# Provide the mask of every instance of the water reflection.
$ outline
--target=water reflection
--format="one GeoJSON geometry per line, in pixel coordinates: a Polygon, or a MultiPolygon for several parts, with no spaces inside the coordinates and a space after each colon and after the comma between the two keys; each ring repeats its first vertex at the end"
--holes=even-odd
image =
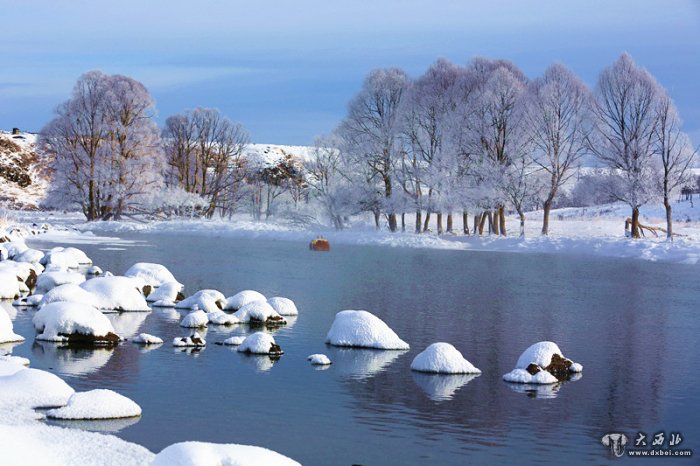
{"type": "Polygon", "coordinates": [[[114,352],[114,348],[73,348],[65,344],[35,340],[32,346],[32,352],[35,358],[48,361],[51,366],[57,371],[64,374],[73,375],[83,375],[96,372],[108,363],[114,352]]]}
{"type": "Polygon", "coordinates": [[[385,370],[389,366],[406,351],[364,349],[351,349],[328,346],[329,359],[330,358],[338,373],[343,377],[359,380],[371,378],[385,370]]]}
{"type": "Polygon", "coordinates": [[[242,353],[238,353],[241,355],[241,359],[244,365],[251,367],[256,371],[254,372],[262,373],[270,371],[275,364],[279,361],[280,357],[274,357],[267,355],[261,355],[242,353]]]}
{"type": "Polygon", "coordinates": [[[413,371],[412,374],[414,382],[422,389],[431,400],[436,401],[446,401],[452,399],[457,391],[470,382],[479,376],[479,374],[457,374],[453,375],[437,374],[426,374],[413,371]]]}
{"type": "Polygon", "coordinates": [[[50,419],[44,420],[47,424],[60,426],[61,427],[72,428],[97,432],[116,433],[139,422],[142,418],[138,416],[136,417],[114,419],[94,420],[72,420],[50,419]]]}
{"type": "Polygon", "coordinates": [[[504,383],[514,392],[524,394],[531,398],[542,399],[551,399],[556,398],[563,383],[545,384],[510,383],[506,382],[504,383]]]}
{"type": "Polygon", "coordinates": [[[152,313],[162,319],[168,321],[174,321],[178,322],[181,320],[181,316],[179,312],[175,308],[169,307],[152,307],[152,313]]]}
{"type": "Polygon", "coordinates": [[[116,332],[120,337],[129,339],[138,334],[141,327],[150,313],[144,312],[121,312],[119,313],[109,313],[105,315],[112,324],[116,332]]]}

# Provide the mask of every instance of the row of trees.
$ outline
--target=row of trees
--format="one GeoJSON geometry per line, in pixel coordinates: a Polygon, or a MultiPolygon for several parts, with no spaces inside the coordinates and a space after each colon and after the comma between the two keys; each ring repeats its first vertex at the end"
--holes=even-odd
{"type": "Polygon", "coordinates": [[[584,156],[591,155],[606,169],[599,185],[609,198],[629,204],[632,215],[632,237],[639,237],[639,208],[653,199],[663,198],[667,212],[668,236],[672,236],[671,193],[687,182],[696,155],[687,136],[681,130],[681,122],[672,100],[654,78],[625,54],[602,73],[593,92],[569,70],[559,63],[549,67],[541,78],[530,80],[512,63],[502,60],[475,59],[466,67],[439,60],[417,79],[412,81],[401,69],[377,69],[368,75],[360,92],[349,102],[347,115],[332,135],[317,142],[310,168],[314,187],[335,227],[341,228],[344,216],[364,210],[373,212],[377,228],[384,214],[391,229],[406,228],[405,213],[415,212],[415,233],[427,231],[432,213],[437,216],[438,233],[442,232],[443,213],[447,213],[447,231],[454,230],[453,212],[461,212],[464,232],[469,235],[469,211],[475,212],[473,230],[480,235],[488,224],[489,232],[506,235],[505,210],[510,208],[520,216],[520,233],[524,234],[525,210],[540,204],[544,209],[542,234],[549,234],[549,213],[558,195],[584,156]]]}

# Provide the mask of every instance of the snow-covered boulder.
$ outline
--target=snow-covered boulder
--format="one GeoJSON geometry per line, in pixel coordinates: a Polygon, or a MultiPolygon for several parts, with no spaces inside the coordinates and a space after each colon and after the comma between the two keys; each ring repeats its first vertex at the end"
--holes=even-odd
{"type": "Polygon", "coordinates": [[[156,345],[164,343],[161,338],[145,333],[141,333],[132,339],[133,343],[148,345],[156,345]]]}
{"type": "Polygon", "coordinates": [[[206,312],[212,312],[218,310],[223,310],[226,304],[226,298],[222,293],[216,290],[208,289],[198,291],[198,292],[193,295],[184,299],[176,304],[175,308],[186,309],[193,309],[196,305],[197,308],[206,312]]]}
{"type": "Polygon", "coordinates": [[[232,336],[222,341],[221,344],[227,346],[238,346],[242,344],[246,337],[244,336],[232,336]]]}
{"type": "Polygon", "coordinates": [[[2,248],[6,251],[8,259],[12,260],[21,254],[25,251],[29,249],[29,248],[24,241],[18,240],[6,242],[2,244],[2,248]]]}
{"type": "Polygon", "coordinates": [[[63,284],[52,289],[43,295],[38,305],[39,308],[54,302],[74,302],[92,306],[96,308],[100,308],[100,299],[94,294],[82,288],[81,286],[73,284],[63,284]]]}
{"type": "Polygon", "coordinates": [[[73,247],[55,247],[45,254],[41,262],[41,264],[46,266],[55,265],[66,268],[78,268],[82,265],[92,265],[92,260],[82,251],[73,247]]]}
{"type": "Polygon", "coordinates": [[[332,363],[330,359],[324,354],[312,354],[307,357],[307,360],[313,365],[329,365],[332,363]]]}
{"type": "Polygon", "coordinates": [[[66,406],[59,408],[49,410],[46,414],[48,418],[59,419],[81,420],[102,419],[113,419],[140,416],[142,411],[140,406],[130,399],[114,391],[105,389],[97,389],[84,392],[75,392],[68,400],[66,406]]]}
{"type": "Polygon", "coordinates": [[[255,446],[232,444],[219,444],[199,442],[185,442],[172,445],[161,451],[155,458],[150,466],[201,466],[205,465],[248,466],[301,466],[298,462],[271,450],[255,446]]]}
{"type": "Polygon", "coordinates": [[[38,264],[40,263],[44,256],[44,254],[42,251],[35,249],[28,248],[21,253],[13,257],[13,260],[17,262],[22,262],[38,264]]]}
{"type": "Polygon", "coordinates": [[[464,358],[460,351],[450,344],[442,342],[438,342],[430,345],[422,352],[417,355],[412,362],[411,369],[415,371],[440,374],[480,374],[481,371],[464,358]]]}
{"type": "Polygon", "coordinates": [[[240,323],[240,321],[237,317],[232,314],[229,314],[223,311],[219,310],[207,313],[208,320],[210,324],[219,325],[232,325],[240,323]]]}
{"type": "Polygon", "coordinates": [[[13,306],[24,307],[34,307],[38,306],[42,299],[44,295],[39,294],[30,295],[28,296],[22,297],[12,302],[13,306]]]}
{"type": "Polygon", "coordinates": [[[65,405],[75,391],[61,379],[52,373],[24,367],[10,375],[0,376],[0,398],[4,403],[16,405],[23,405],[33,408],[49,408],[65,405]]]}
{"type": "Polygon", "coordinates": [[[177,283],[177,281],[171,272],[164,266],[160,264],[141,262],[133,265],[127,270],[124,276],[131,277],[136,277],[140,278],[148,285],[155,288],[159,287],[165,283],[177,283]]]}
{"type": "Polygon", "coordinates": [[[360,310],[346,310],[337,313],[333,323],[326,337],[326,343],[337,346],[359,347],[392,350],[406,350],[410,348],[409,344],[400,339],[396,333],[383,321],[368,311],[360,310]]]}
{"type": "Polygon", "coordinates": [[[191,328],[206,327],[209,321],[207,313],[203,311],[199,310],[193,310],[182,319],[180,323],[181,327],[191,328]]]}
{"type": "Polygon", "coordinates": [[[167,282],[162,284],[148,295],[147,300],[149,302],[161,302],[169,305],[164,307],[173,307],[179,301],[184,299],[182,292],[184,288],[183,285],[177,282],[167,282]]]}
{"type": "Polygon", "coordinates": [[[279,355],[283,354],[281,347],[277,345],[272,335],[264,332],[257,332],[252,334],[245,338],[245,339],[238,348],[238,352],[243,352],[255,354],[260,354],[279,355]]]}
{"type": "Polygon", "coordinates": [[[173,342],[173,346],[178,347],[201,347],[206,346],[206,341],[195,331],[191,336],[174,338],[173,342]]]}
{"type": "Polygon", "coordinates": [[[100,276],[104,274],[103,270],[98,266],[94,265],[87,269],[86,274],[93,277],[100,276]]]}
{"type": "Polygon", "coordinates": [[[272,297],[267,300],[268,304],[279,314],[283,316],[294,316],[298,315],[298,310],[294,302],[290,299],[282,297],[272,297]]]}
{"type": "Polygon", "coordinates": [[[252,290],[244,290],[230,297],[226,298],[226,302],[225,309],[237,311],[238,310],[247,304],[257,301],[266,301],[266,297],[262,294],[256,291],[252,290]]]}
{"type": "Polygon", "coordinates": [[[120,339],[116,334],[112,325],[108,318],[94,307],[84,304],[69,302],[55,302],[42,307],[34,316],[32,321],[36,330],[41,333],[37,336],[37,340],[65,342],[71,342],[81,344],[104,345],[112,345],[118,343],[120,339]]]}
{"type": "Polygon", "coordinates": [[[105,276],[91,279],[84,282],[80,285],[83,289],[93,294],[97,297],[99,305],[99,309],[106,310],[129,311],[151,311],[142,293],[139,279],[128,277],[113,276],[109,277],[105,276]]]}
{"type": "Polygon", "coordinates": [[[572,373],[582,372],[582,366],[564,357],[560,349],[557,344],[549,341],[542,341],[532,345],[522,353],[517,362],[515,369],[503,376],[503,379],[508,382],[518,383],[549,384],[561,381],[568,380],[572,373]]]}
{"type": "Polygon", "coordinates": [[[19,342],[23,341],[26,339],[20,335],[15,334],[13,330],[13,324],[8,314],[4,309],[0,308],[0,343],[19,342]]]}
{"type": "MultiPolygon", "coordinates": [[[[29,359],[23,357],[17,356],[10,354],[0,355],[0,362],[5,363],[9,363],[16,364],[22,366],[28,367],[31,363],[29,359]]],[[[1,375],[7,375],[5,374],[0,374],[1,375]]]]}
{"type": "Polygon", "coordinates": [[[16,275],[10,272],[4,272],[0,270],[0,299],[10,299],[14,300],[19,298],[22,293],[22,289],[21,284],[22,284],[16,275]]]}
{"type": "Polygon", "coordinates": [[[233,314],[241,323],[254,324],[263,324],[269,326],[285,325],[286,323],[285,319],[281,316],[265,301],[256,300],[246,304],[233,314]]]}
{"type": "Polygon", "coordinates": [[[85,276],[80,273],[67,271],[49,271],[43,273],[38,277],[36,285],[36,292],[44,294],[58,286],[66,284],[70,284],[79,285],[85,281],[85,276]]]}
{"type": "Polygon", "coordinates": [[[11,260],[8,260],[0,262],[0,274],[5,274],[5,273],[13,275],[21,282],[21,291],[25,292],[36,285],[38,275],[43,272],[43,267],[40,265],[23,262],[16,262],[11,260]]]}

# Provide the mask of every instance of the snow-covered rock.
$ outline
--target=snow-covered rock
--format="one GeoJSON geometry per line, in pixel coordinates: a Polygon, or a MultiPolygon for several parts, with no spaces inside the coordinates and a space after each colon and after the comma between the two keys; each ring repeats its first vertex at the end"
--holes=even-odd
{"type": "Polygon", "coordinates": [[[76,392],[69,398],[66,406],[59,408],[49,410],[46,414],[48,418],[63,419],[81,420],[100,419],[111,419],[140,416],[142,411],[140,406],[130,399],[114,391],[105,389],[97,389],[84,392],[76,392]]]}
{"type": "Polygon", "coordinates": [[[25,292],[36,285],[37,278],[44,270],[41,265],[23,262],[16,262],[11,260],[8,260],[0,262],[0,274],[8,273],[13,275],[21,282],[21,291],[25,292]]]}
{"type": "Polygon", "coordinates": [[[448,343],[438,342],[430,345],[422,352],[417,355],[412,362],[411,369],[415,371],[440,374],[479,374],[482,372],[470,363],[454,346],[448,343]]]}
{"type": "Polygon", "coordinates": [[[238,346],[242,344],[246,337],[244,336],[232,336],[228,338],[221,342],[222,345],[231,346],[238,346]]]}
{"type": "Polygon", "coordinates": [[[17,262],[22,262],[39,264],[43,258],[45,254],[41,251],[36,249],[27,248],[27,249],[13,257],[13,260],[17,262]]]}
{"type": "Polygon", "coordinates": [[[203,311],[199,310],[194,310],[188,314],[181,320],[180,325],[182,327],[191,328],[206,327],[209,321],[207,313],[203,311]]]}
{"type": "Polygon", "coordinates": [[[4,309],[0,308],[0,343],[19,342],[23,341],[26,339],[20,335],[15,334],[13,330],[13,324],[8,314],[4,309]]]}
{"type": "Polygon", "coordinates": [[[16,275],[10,272],[4,272],[0,269],[0,299],[10,299],[14,300],[19,298],[22,292],[21,283],[16,275]]]}
{"type": "MultiPolygon", "coordinates": [[[[4,359],[0,359],[0,377],[2,377],[14,374],[21,370],[26,369],[25,365],[15,361],[4,359]]],[[[3,358],[7,358],[6,354],[3,358]]]]}
{"type": "Polygon", "coordinates": [[[80,273],[67,271],[50,271],[42,273],[38,278],[36,285],[36,293],[44,294],[58,286],[66,284],[70,284],[79,285],[85,281],[85,276],[80,273]]]}
{"type": "Polygon", "coordinates": [[[22,297],[12,302],[13,306],[24,307],[35,307],[39,305],[43,298],[43,295],[39,294],[34,294],[32,295],[22,297]]]}
{"type": "Polygon", "coordinates": [[[17,240],[8,242],[2,244],[2,248],[6,251],[8,259],[13,260],[25,251],[29,249],[25,242],[20,240],[17,240]]]}
{"type": "Polygon", "coordinates": [[[209,323],[216,325],[232,325],[240,323],[240,321],[237,317],[232,314],[229,314],[223,311],[218,310],[211,312],[207,313],[209,323]]]}
{"type": "Polygon", "coordinates": [[[87,269],[86,274],[90,276],[99,276],[104,274],[103,270],[98,266],[93,265],[87,269]]]}
{"type": "Polygon", "coordinates": [[[564,357],[560,349],[556,343],[548,341],[543,341],[534,344],[529,347],[522,353],[517,362],[515,369],[503,376],[504,381],[516,383],[549,384],[568,379],[572,373],[582,372],[583,367],[579,364],[574,362],[564,357]]]}
{"type": "Polygon", "coordinates": [[[165,282],[149,294],[147,298],[146,298],[148,302],[164,302],[170,305],[166,307],[171,307],[175,306],[176,302],[180,301],[184,299],[184,295],[182,295],[183,285],[177,282],[165,282]]]}
{"type": "MultiPolygon", "coordinates": [[[[0,362],[7,363],[11,363],[16,364],[22,366],[29,366],[31,362],[26,358],[9,354],[0,355],[0,362]]],[[[5,374],[0,374],[1,375],[7,375],[5,374]]]]}
{"type": "Polygon", "coordinates": [[[98,277],[83,282],[80,286],[85,290],[97,296],[99,309],[106,310],[129,311],[151,311],[142,293],[139,279],[130,277],[110,276],[98,277]]]}
{"type": "Polygon", "coordinates": [[[307,357],[307,360],[313,365],[329,365],[332,363],[330,359],[324,354],[312,354],[307,357]]]}
{"type": "Polygon", "coordinates": [[[226,302],[225,309],[237,311],[238,310],[247,304],[257,301],[267,301],[264,295],[256,291],[252,290],[244,290],[230,297],[226,298],[226,302]]]}
{"type": "Polygon", "coordinates": [[[290,299],[282,297],[272,297],[267,300],[268,304],[279,314],[283,316],[294,316],[298,315],[298,310],[294,302],[290,299]]]}
{"type": "Polygon", "coordinates": [[[10,375],[0,376],[0,397],[3,403],[18,405],[26,405],[32,408],[40,408],[64,406],[75,391],[61,379],[55,375],[45,371],[21,367],[21,369],[10,375]]]}
{"type": "Polygon", "coordinates": [[[245,339],[238,348],[238,352],[243,352],[255,354],[260,354],[279,355],[283,354],[281,347],[277,345],[272,335],[264,332],[257,332],[252,334],[245,338],[245,339]]]}
{"type": "Polygon", "coordinates": [[[52,289],[43,295],[38,305],[39,308],[54,302],[74,302],[89,305],[99,309],[101,302],[97,296],[78,285],[72,284],[63,284],[52,289]]]}
{"type": "Polygon", "coordinates": [[[201,347],[206,346],[206,341],[195,331],[191,336],[174,338],[173,342],[173,346],[178,347],[201,347]]]}
{"type": "Polygon", "coordinates": [[[337,346],[359,347],[392,350],[409,350],[409,345],[398,337],[396,333],[383,321],[368,311],[360,310],[346,310],[337,313],[333,323],[326,337],[326,343],[337,346]]]}
{"type": "Polygon", "coordinates": [[[286,324],[285,319],[281,316],[265,301],[256,300],[246,304],[233,314],[241,323],[253,324],[278,325],[282,325],[286,324]]]}
{"type": "Polygon", "coordinates": [[[199,466],[210,465],[233,466],[300,466],[298,462],[271,450],[255,446],[232,444],[218,444],[199,442],[182,442],[170,446],[158,453],[150,466],[199,466]]]}
{"type": "Polygon", "coordinates": [[[92,265],[92,260],[82,251],[73,247],[55,247],[45,254],[41,262],[41,264],[46,266],[55,265],[66,268],[78,268],[82,265],[92,265]]]}
{"type": "Polygon", "coordinates": [[[163,344],[163,340],[160,338],[146,333],[141,333],[132,339],[133,343],[149,345],[154,345],[163,344]]]}
{"type": "Polygon", "coordinates": [[[160,264],[152,263],[140,262],[131,266],[123,276],[141,278],[146,284],[152,287],[159,287],[165,283],[177,283],[177,281],[171,272],[164,266],[160,264]]]}
{"type": "Polygon", "coordinates": [[[193,295],[184,299],[176,304],[175,308],[186,309],[193,309],[196,305],[197,308],[206,312],[211,312],[224,309],[226,304],[226,298],[222,293],[216,290],[208,289],[198,291],[198,292],[193,295]]]}
{"type": "Polygon", "coordinates": [[[104,345],[116,344],[119,340],[109,319],[102,313],[91,306],[79,303],[65,302],[55,302],[42,307],[34,316],[32,321],[36,330],[41,333],[35,338],[39,340],[65,342],[73,342],[85,344],[104,345]]]}

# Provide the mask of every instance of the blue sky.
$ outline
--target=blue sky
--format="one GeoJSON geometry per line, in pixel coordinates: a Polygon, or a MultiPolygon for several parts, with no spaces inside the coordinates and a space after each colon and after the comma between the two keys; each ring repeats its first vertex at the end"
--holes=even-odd
{"type": "Polygon", "coordinates": [[[695,142],[700,143],[700,0],[534,1],[385,1],[310,0],[241,2],[220,0],[178,1],[121,0],[116,2],[74,1],[0,1],[0,60],[0,127],[37,131],[48,121],[55,106],[67,98],[77,77],[90,68],[129,75],[143,82],[156,98],[160,123],[168,116],[194,106],[216,107],[231,118],[246,125],[256,143],[310,144],[316,136],[332,130],[344,113],[347,102],[359,88],[366,73],[376,67],[399,66],[415,77],[440,56],[462,64],[477,56],[512,59],[530,78],[539,75],[553,60],[566,64],[592,86],[599,72],[625,50],[669,89],[695,142]]]}

